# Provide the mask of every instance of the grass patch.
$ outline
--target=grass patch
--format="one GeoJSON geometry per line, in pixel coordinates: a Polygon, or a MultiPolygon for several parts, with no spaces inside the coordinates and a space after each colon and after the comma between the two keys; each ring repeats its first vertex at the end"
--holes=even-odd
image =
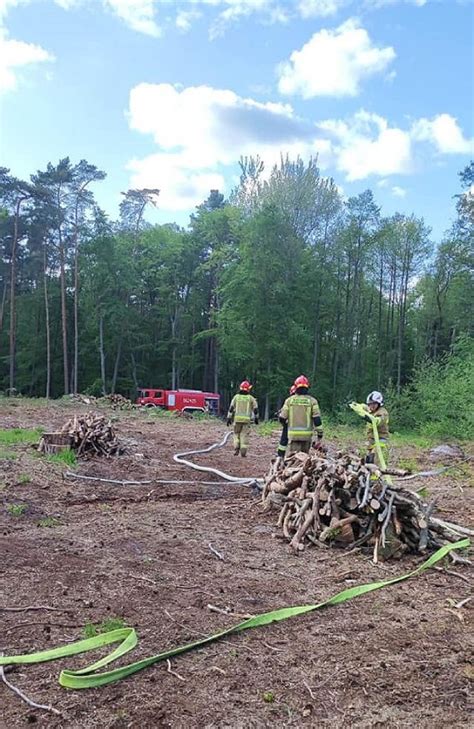
{"type": "Polygon", "coordinates": [[[19,457],[18,456],[17,454],[11,451],[7,451],[3,450],[0,449],[0,460],[15,460],[19,457]]]}
{"type": "Polygon", "coordinates": [[[37,525],[38,527],[47,528],[53,528],[59,526],[60,526],[60,522],[57,518],[53,517],[46,517],[38,521],[37,525]]]}
{"type": "Polygon", "coordinates": [[[119,617],[106,618],[102,623],[93,624],[95,623],[87,623],[83,629],[83,634],[85,638],[90,638],[103,633],[126,627],[126,623],[124,619],[119,617]]]}
{"type": "Polygon", "coordinates": [[[395,446],[399,447],[408,446],[414,446],[418,448],[425,449],[431,448],[439,441],[428,436],[419,434],[420,433],[410,432],[395,432],[391,434],[391,443],[395,446]]]}
{"type": "Polygon", "coordinates": [[[43,432],[42,428],[31,429],[13,428],[14,429],[0,430],[0,445],[4,445],[9,446],[17,444],[37,444],[43,432]]]}
{"type": "Polygon", "coordinates": [[[46,457],[49,462],[68,466],[73,467],[77,465],[77,459],[76,455],[74,451],[70,449],[64,449],[58,453],[51,455],[49,455],[46,457]]]}
{"type": "Polygon", "coordinates": [[[264,421],[259,424],[256,429],[258,434],[263,436],[267,436],[271,435],[273,431],[281,431],[281,423],[277,420],[267,420],[269,421],[264,421]]]}
{"type": "MultiPolygon", "coordinates": [[[[164,409],[160,407],[143,407],[143,411],[149,416],[153,419],[158,418],[176,418],[178,411],[171,411],[164,409]]],[[[142,412],[140,409],[138,412],[142,412]]]]}
{"type": "Polygon", "coordinates": [[[25,512],[27,508],[27,504],[8,504],[6,508],[8,513],[12,516],[17,517],[18,517],[22,516],[25,512]]]}
{"type": "Polygon", "coordinates": [[[418,470],[418,464],[415,458],[411,457],[407,457],[403,458],[399,458],[397,464],[397,468],[408,470],[413,473],[418,470]]]}
{"type": "Polygon", "coordinates": [[[23,474],[23,473],[19,475],[18,479],[18,483],[21,484],[26,484],[31,482],[31,477],[27,474],[23,474]]]}

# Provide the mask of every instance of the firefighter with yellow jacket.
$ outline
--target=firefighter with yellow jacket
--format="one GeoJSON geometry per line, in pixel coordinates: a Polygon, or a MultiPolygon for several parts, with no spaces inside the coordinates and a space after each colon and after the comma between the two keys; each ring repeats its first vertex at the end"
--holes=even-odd
{"type": "Polygon", "coordinates": [[[286,400],[280,413],[280,421],[284,426],[287,422],[288,430],[288,443],[287,456],[300,451],[308,453],[311,446],[314,428],[316,429],[317,437],[316,449],[321,449],[323,436],[322,423],[318,401],[308,393],[310,384],[306,376],[302,375],[294,381],[295,393],[286,400]]]}
{"type": "Polygon", "coordinates": [[[259,419],[258,404],[256,399],[251,394],[252,386],[249,381],[245,380],[239,385],[239,393],[232,398],[227,416],[227,425],[234,425],[233,429],[234,433],[233,441],[234,447],[234,456],[239,454],[243,457],[246,457],[248,446],[250,427],[251,421],[258,425],[259,419]]]}
{"type": "MultiPolygon", "coordinates": [[[[390,434],[389,431],[389,414],[384,405],[384,401],[382,393],[378,391],[372,391],[367,397],[366,402],[367,410],[369,415],[375,418],[375,424],[377,431],[381,450],[386,466],[388,459],[388,447],[390,434]]],[[[367,424],[366,432],[367,438],[367,449],[366,462],[371,463],[377,462],[377,465],[381,465],[376,457],[375,440],[372,420],[366,416],[367,424]]]]}

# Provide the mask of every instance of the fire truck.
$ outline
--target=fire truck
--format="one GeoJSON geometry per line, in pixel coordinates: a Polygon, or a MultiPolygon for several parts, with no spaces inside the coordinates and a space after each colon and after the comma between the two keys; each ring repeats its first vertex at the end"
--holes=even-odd
{"type": "Polygon", "coordinates": [[[157,407],[172,411],[195,412],[207,412],[214,415],[219,415],[220,394],[189,389],[183,389],[171,390],[148,388],[139,388],[136,403],[141,406],[150,408],[157,407]]]}

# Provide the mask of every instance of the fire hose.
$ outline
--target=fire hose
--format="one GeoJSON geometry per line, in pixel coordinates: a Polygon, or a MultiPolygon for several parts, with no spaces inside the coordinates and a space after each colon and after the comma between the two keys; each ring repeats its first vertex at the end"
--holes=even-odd
{"type": "Polygon", "coordinates": [[[186,459],[185,456],[188,456],[208,453],[218,448],[225,446],[232,433],[228,431],[222,439],[222,440],[205,448],[186,451],[173,456],[173,460],[177,463],[187,466],[197,471],[214,474],[227,481],[238,484],[255,486],[261,489],[263,484],[263,479],[254,477],[238,477],[227,474],[217,469],[210,467],[198,465],[186,459]]]}
{"type": "MultiPolygon", "coordinates": [[[[360,416],[367,420],[371,423],[373,433],[375,449],[378,457],[380,466],[382,470],[386,470],[387,466],[382,449],[378,432],[377,421],[375,417],[371,415],[367,408],[362,404],[353,402],[348,406],[360,416]]],[[[392,481],[389,475],[385,475],[384,478],[390,485],[392,481]]]]}
{"type": "Polygon", "coordinates": [[[383,581],[364,584],[346,589],[319,603],[315,604],[286,607],[257,615],[251,618],[198,640],[173,648],[124,666],[103,672],[99,670],[126,654],[138,644],[138,635],[133,627],[122,628],[97,635],[93,637],[44,651],[16,656],[0,656],[0,666],[33,664],[45,662],[95,650],[101,647],[119,643],[115,649],[99,660],[79,670],[62,669],[59,678],[60,685],[72,689],[94,688],[120,680],[152,665],[209,644],[228,636],[252,628],[262,627],[271,623],[281,621],[326,607],[338,605],[349,600],[419,575],[442,559],[452,550],[466,548],[471,544],[468,538],[443,546],[414,570],[403,575],[383,581]]]}

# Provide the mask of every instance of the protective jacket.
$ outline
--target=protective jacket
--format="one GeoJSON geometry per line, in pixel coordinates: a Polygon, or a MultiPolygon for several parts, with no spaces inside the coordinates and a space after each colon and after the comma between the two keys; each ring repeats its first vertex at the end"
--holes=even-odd
{"type": "MultiPolygon", "coordinates": [[[[389,427],[389,415],[385,407],[381,406],[374,412],[370,414],[375,418],[379,437],[381,441],[386,441],[390,438],[389,427]]],[[[375,442],[372,425],[369,421],[367,424],[366,430],[368,446],[373,448],[375,442]]]]}
{"type": "Polygon", "coordinates": [[[227,417],[229,421],[232,418],[234,423],[250,423],[252,419],[252,413],[255,420],[258,420],[258,404],[255,398],[247,392],[247,394],[239,393],[234,396],[230,404],[227,417]]]}
{"type": "Polygon", "coordinates": [[[316,427],[318,437],[322,437],[323,432],[319,406],[318,401],[313,397],[307,394],[296,394],[287,398],[280,413],[280,420],[288,423],[288,441],[311,441],[313,434],[313,428],[316,427]]]}

